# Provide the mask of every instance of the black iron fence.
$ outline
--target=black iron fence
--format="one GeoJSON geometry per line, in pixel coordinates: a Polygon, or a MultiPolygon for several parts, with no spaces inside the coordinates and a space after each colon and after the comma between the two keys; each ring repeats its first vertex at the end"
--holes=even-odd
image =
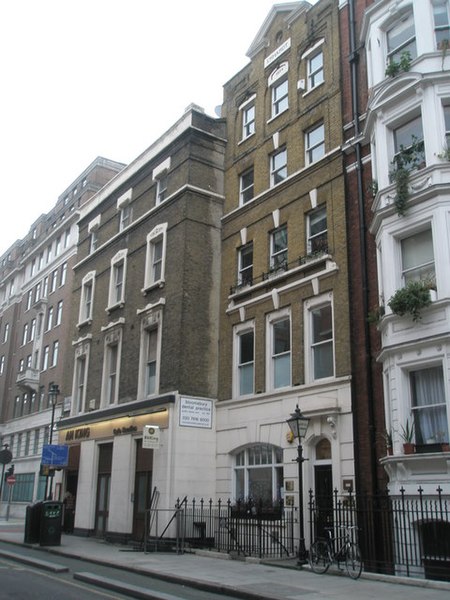
{"type": "Polygon", "coordinates": [[[365,570],[397,575],[450,581],[450,495],[444,495],[442,488],[438,487],[435,494],[425,494],[421,487],[415,495],[407,495],[403,487],[398,496],[389,496],[386,492],[375,496],[366,494],[356,495],[351,492],[343,495],[335,491],[332,497],[317,497],[310,490],[309,503],[309,536],[311,540],[323,535],[325,527],[334,527],[338,536],[340,526],[357,525],[358,541],[362,552],[365,570]]]}
{"type": "Polygon", "coordinates": [[[276,558],[289,557],[295,555],[294,534],[294,518],[297,512],[291,508],[284,507],[282,503],[276,506],[266,506],[261,503],[243,502],[233,503],[229,500],[225,502],[219,500],[216,504],[211,500],[207,501],[194,499],[189,502],[185,501],[177,503],[179,533],[182,537],[184,546],[208,548],[221,552],[246,556],[266,557],[276,558]]]}

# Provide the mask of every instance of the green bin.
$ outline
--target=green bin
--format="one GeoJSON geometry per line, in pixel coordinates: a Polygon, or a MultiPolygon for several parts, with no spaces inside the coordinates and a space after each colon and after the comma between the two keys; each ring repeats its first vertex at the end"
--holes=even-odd
{"type": "Polygon", "coordinates": [[[41,546],[55,546],[60,545],[61,541],[62,520],[63,506],[62,502],[56,501],[43,501],[41,508],[40,531],[40,538],[39,542],[41,546]]]}

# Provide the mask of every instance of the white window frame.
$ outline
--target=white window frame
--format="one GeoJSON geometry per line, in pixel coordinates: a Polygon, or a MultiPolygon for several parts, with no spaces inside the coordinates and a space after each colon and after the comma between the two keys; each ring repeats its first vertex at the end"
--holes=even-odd
{"type": "Polygon", "coordinates": [[[331,293],[308,299],[304,304],[304,320],[305,350],[305,375],[306,383],[327,381],[335,377],[335,337],[333,293],[331,293]],[[330,306],[331,314],[331,325],[332,329],[331,338],[318,342],[314,342],[314,332],[313,313],[319,309],[330,306]],[[331,344],[332,360],[332,373],[324,377],[315,377],[315,363],[314,356],[316,349],[326,344],[331,344]]]}
{"type": "Polygon", "coordinates": [[[84,277],[83,276],[78,320],[78,326],[87,323],[92,323],[93,315],[93,308],[96,277],[96,271],[90,271],[84,277]]]}
{"type": "Polygon", "coordinates": [[[312,127],[305,131],[305,164],[310,165],[320,160],[325,154],[325,127],[323,122],[321,122],[312,127]],[[322,135],[319,141],[312,141],[311,138],[314,134],[320,131],[321,129],[322,135]],[[320,155],[316,157],[315,153],[320,150],[321,149],[320,155]]]}
{"type": "Polygon", "coordinates": [[[314,254],[324,252],[328,252],[328,235],[327,212],[327,208],[325,204],[321,204],[307,215],[307,254],[314,254]],[[315,221],[324,221],[320,216],[325,214],[326,228],[313,232],[312,228],[315,221]],[[318,239],[319,241],[319,248],[315,248],[318,239]],[[326,241],[325,248],[323,242],[325,238],[326,241]]]}
{"type": "Polygon", "coordinates": [[[42,368],[41,370],[44,371],[48,369],[49,361],[49,347],[48,345],[44,347],[43,351],[42,368]]]}
{"type": "Polygon", "coordinates": [[[2,355],[0,358],[0,375],[3,375],[4,371],[5,363],[5,355],[2,355]]]}
{"type": "Polygon", "coordinates": [[[250,241],[238,250],[238,286],[252,285],[253,281],[254,252],[253,241],[250,241]],[[252,261],[251,266],[243,266],[243,262],[242,259],[245,252],[251,248],[252,254],[252,261]],[[251,270],[250,278],[246,273],[251,270]]]}
{"type": "Polygon", "coordinates": [[[389,65],[391,61],[397,62],[401,59],[401,54],[406,51],[410,51],[411,59],[414,60],[417,56],[417,42],[413,10],[411,9],[407,11],[402,15],[391,25],[386,29],[386,48],[387,64],[389,65]],[[411,20],[414,27],[414,35],[407,38],[395,46],[390,47],[390,38],[395,29],[399,30],[404,23],[411,20]]]}
{"type": "Polygon", "coordinates": [[[276,270],[280,269],[287,270],[288,260],[288,228],[286,223],[270,233],[270,270],[276,270]],[[285,230],[285,238],[286,242],[285,247],[277,250],[275,246],[276,238],[285,230]]]}
{"type": "Polygon", "coordinates": [[[242,131],[242,141],[245,140],[255,134],[256,128],[256,120],[255,122],[256,112],[255,101],[256,95],[254,94],[244,102],[239,108],[241,113],[242,131]]]}
{"type": "Polygon", "coordinates": [[[146,242],[146,263],[144,279],[144,285],[143,292],[154,287],[163,285],[165,281],[166,248],[167,244],[167,233],[168,223],[163,223],[154,227],[151,232],[147,235],[146,242]],[[155,251],[159,246],[161,249],[161,256],[159,259],[155,251]],[[158,278],[156,275],[158,270],[160,271],[158,278]]]}
{"type": "Polygon", "coordinates": [[[75,342],[75,358],[73,374],[72,397],[74,400],[72,403],[71,412],[72,416],[83,413],[86,405],[87,389],[87,380],[89,368],[90,348],[90,338],[86,338],[75,342]],[[82,372],[81,370],[81,366],[83,366],[82,372]]]}
{"type": "Polygon", "coordinates": [[[433,17],[435,36],[437,50],[442,49],[441,44],[444,40],[450,39],[450,22],[449,5],[448,0],[432,0],[433,13],[433,17]],[[441,6],[444,10],[441,11],[441,14],[446,14],[446,22],[440,21],[442,22],[436,25],[436,17],[438,13],[437,8],[441,6]]]}
{"type": "Polygon", "coordinates": [[[269,84],[271,87],[271,119],[275,118],[289,109],[289,86],[287,74],[287,63],[283,63],[271,76],[269,79],[269,84]]]}
{"type": "Polygon", "coordinates": [[[326,39],[321,38],[301,56],[301,60],[306,62],[307,92],[308,93],[325,82],[324,61],[324,55],[323,46],[326,39]],[[313,62],[320,54],[322,57],[322,62],[320,67],[313,66],[313,62]],[[320,74],[322,75],[322,79],[316,83],[316,79],[320,74]]]}
{"type": "Polygon", "coordinates": [[[51,367],[56,367],[58,359],[59,349],[59,342],[60,341],[56,340],[53,342],[52,349],[52,354],[51,367]]]}
{"type": "Polygon", "coordinates": [[[167,157],[163,162],[153,169],[152,175],[152,179],[156,182],[156,205],[159,205],[167,199],[167,183],[168,171],[170,168],[171,162],[171,158],[167,157]]]}
{"type": "Polygon", "coordinates": [[[63,300],[60,300],[57,304],[56,316],[55,321],[55,327],[61,324],[62,320],[63,300]]]}
{"type": "Polygon", "coordinates": [[[64,262],[61,266],[60,282],[59,287],[61,287],[64,285],[65,285],[67,278],[67,266],[68,268],[67,262],[64,262]]]}
{"type": "Polygon", "coordinates": [[[240,189],[239,194],[239,198],[240,206],[244,205],[251,201],[254,197],[254,167],[252,166],[241,174],[239,180],[240,189]],[[245,181],[245,178],[250,175],[251,173],[251,184],[245,181]],[[250,194],[250,197],[247,196],[250,194]]]}
{"type": "Polygon", "coordinates": [[[234,328],[233,333],[233,397],[237,398],[240,397],[253,395],[255,392],[255,322],[253,320],[237,324],[234,328]],[[241,344],[242,336],[251,333],[253,336],[253,359],[245,363],[241,362],[241,344]],[[252,371],[252,387],[251,391],[242,394],[241,375],[242,371],[249,368],[251,365],[252,371]]]}
{"type": "MultiPolygon", "coordinates": [[[[436,254],[434,250],[434,238],[432,224],[428,222],[419,229],[410,231],[399,239],[401,279],[401,285],[405,286],[409,281],[416,280],[436,281],[436,254]],[[431,239],[431,248],[433,256],[432,260],[428,260],[410,267],[404,265],[405,251],[405,241],[410,240],[412,241],[420,235],[429,232],[431,239]]],[[[414,247],[418,247],[418,244],[413,244],[414,247]]]]}
{"type": "Polygon", "coordinates": [[[54,310],[53,306],[49,306],[51,307],[48,307],[46,321],[46,327],[45,331],[49,331],[53,326],[53,318],[54,310]]]}
{"type": "Polygon", "coordinates": [[[447,395],[445,374],[444,373],[444,366],[441,361],[435,362],[427,362],[421,365],[416,364],[408,369],[408,373],[410,400],[410,406],[411,412],[415,426],[415,443],[425,446],[434,444],[449,443],[450,424],[449,423],[449,405],[447,395]],[[442,401],[429,404],[415,405],[414,401],[413,384],[413,374],[437,368],[440,368],[440,373],[442,377],[442,401]],[[443,407],[445,410],[445,423],[447,430],[443,430],[433,431],[433,435],[429,438],[422,439],[422,445],[418,438],[421,431],[417,424],[416,413],[418,414],[422,411],[433,410],[438,409],[443,407]]]}
{"type": "Polygon", "coordinates": [[[270,155],[270,188],[280,183],[286,179],[288,175],[287,166],[288,157],[287,156],[287,150],[286,145],[270,155]],[[284,160],[280,163],[278,163],[280,158],[284,160]]]}
{"type": "Polygon", "coordinates": [[[119,230],[120,232],[127,228],[132,222],[132,208],[131,204],[127,204],[122,207],[121,208],[119,212],[119,230]]]}
{"type": "MultiPolygon", "coordinates": [[[[263,501],[279,502],[281,499],[281,492],[283,484],[283,449],[272,444],[258,443],[240,449],[240,451],[235,453],[234,459],[233,480],[233,493],[235,501],[244,502],[250,498],[257,502],[261,499],[255,495],[254,490],[251,490],[251,471],[256,472],[261,469],[267,470],[271,469],[271,476],[272,498],[264,497],[263,501]],[[244,491],[243,495],[238,495],[238,473],[242,473],[241,477],[243,485],[244,491]],[[269,461],[269,451],[271,456],[269,461]],[[253,454],[252,458],[249,457],[253,454]]],[[[243,513],[245,509],[245,503],[242,507],[243,513]]]]}
{"type": "Polygon", "coordinates": [[[101,219],[101,215],[98,215],[88,223],[88,232],[90,236],[89,239],[89,254],[92,254],[97,249],[98,245],[98,230],[100,226],[101,219]]]}
{"type": "Polygon", "coordinates": [[[161,353],[163,316],[163,310],[160,305],[149,310],[137,311],[141,317],[140,330],[140,347],[139,364],[138,387],[138,397],[142,399],[155,396],[159,393],[160,379],[161,353]],[[149,332],[156,332],[155,374],[154,387],[153,392],[148,393],[148,372],[149,332]]]}
{"type": "MultiPolygon", "coordinates": [[[[404,117],[401,122],[391,126],[393,153],[392,163],[396,169],[397,159],[401,154],[403,150],[406,150],[416,143],[424,142],[424,135],[422,114],[420,113],[408,114],[405,119],[404,117]],[[402,131],[406,132],[407,136],[405,140],[405,144],[402,143],[402,131]],[[417,131],[422,135],[417,137],[412,131],[417,131]],[[416,127],[416,124],[420,124],[420,127],[416,127]],[[413,139],[415,136],[416,140],[413,139]]],[[[409,170],[413,170],[418,165],[407,165],[404,166],[409,170]]],[[[423,149],[423,160],[425,163],[425,149],[423,149]]]]}
{"type": "Polygon", "coordinates": [[[122,342],[122,328],[123,322],[118,325],[115,323],[108,326],[104,329],[105,333],[102,378],[101,403],[102,408],[118,405],[121,364],[122,342]],[[112,368],[111,358],[115,352],[115,368],[112,368]],[[113,386],[110,385],[113,380],[113,386]]]}
{"type": "Polygon", "coordinates": [[[292,386],[292,321],[290,308],[287,308],[271,313],[266,317],[266,390],[274,390],[285,389],[292,386]],[[276,352],[274,330],[277,324],[285,320],[289,320],[289,350],[282,352],[276,352]],[[289,357],[289,381],[284,385],[276,385],[276,379],[275,372],[277,364],[282,357],[289,357]]]}
{"type": "Polygon", "coordinates": [[[127,256],[128,250],[124,249],[117,252],[115,256],[111,260],[109,289],[108,304],[107,311],[117,307],[122,307],[125,302],[126,272],[127,270],[127,256]],[[120,282],[117,277],[119,267],[122,267],[122,276],[120,282]],[[117,291],[119,287],[119,282],[120,284],[120,296],[118,296],[117,291]]]}

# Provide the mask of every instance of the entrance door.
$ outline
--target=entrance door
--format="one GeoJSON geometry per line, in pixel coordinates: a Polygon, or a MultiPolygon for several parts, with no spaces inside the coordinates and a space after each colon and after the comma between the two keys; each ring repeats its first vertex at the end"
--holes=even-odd
{"type": "Polygon", "coordinates": [[[314,469],[315,477],[315,485],[316,527],[316,536],[324,537],[326,536],[325,527],[331,527],[333,524],[333,498],[332,475],[332,465],[315,465],[314,469]]]}
{"type": "Polygon", "coordinates": [[[96,525],[96,535],[103,537],[108,529],[109,503],[111,474],[99,474],[98,478],[97,493],[96,525]]]}
{"type": "Polygon", "coordinates": [[[145,519],[145,512],[150,508],[151,500],[153,449],[142,449],[142,440],[136,440],[136,469],[134,495],[133,532],[133,539],[143,541],[144,537],[145,519]]]}
{"type": "Polygon", "coordinates": [[[112,456],[113,445],[111,444],[104,444],[99,446],[99,457],[98,472],[97,489],[96,516],[95,535],[103,537],[108,530],[109,503],[110,495],[112,456]]]}

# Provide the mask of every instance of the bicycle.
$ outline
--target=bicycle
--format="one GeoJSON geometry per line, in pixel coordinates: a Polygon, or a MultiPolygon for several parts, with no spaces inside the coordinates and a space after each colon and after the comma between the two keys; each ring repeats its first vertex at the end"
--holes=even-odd
{"type": "Polygon", "coordinates": [[[318,574],[325,574],[334,561],[340,569],[339,563],[345,561],[345,566],[348,576],[355,580],[360,577],[362,570],[362,564],[361,553],[358,544],[351,541],[350,530],[356,530],[357,526],[340,526],[336,528],[346,531],[340,538],[333,537],[333,527],[328,527],[324,528],[328,535],[328,539],[318,539],[311,545],[309,553],[309,564],[312,571],[318,574]],[[343,540],[339,548],[335,551],[335,546],[339,538],[343,540]]]}

